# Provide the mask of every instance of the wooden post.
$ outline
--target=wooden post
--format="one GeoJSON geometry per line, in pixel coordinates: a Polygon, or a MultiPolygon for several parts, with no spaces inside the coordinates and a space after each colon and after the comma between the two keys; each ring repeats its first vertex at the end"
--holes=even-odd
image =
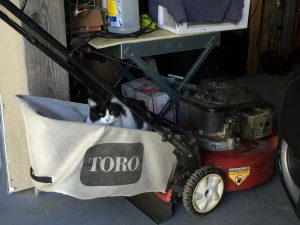
{"type": "MultiPolygon", "coordinates": [[[[18,101],[15,95],[20,94],[25,94],[69,100],[69,83],[68,74],[40,51],[30,44],[4,22],[0,21],[1,38],[0,39],[0,85],[1,103],[2,103],[0,123],[1,123],[2,143],[4,151],[0,152],[5,160],[2,167],[7,172],[8,184],[8,192],[12,193],[32,187],[32,183],[29,175],[30,161],[28,155],[25,128],[18,101]]],[[[64,2],[60,0],[29,0],[25,9],[25,13],[43,27],[61,42],[66,45],[64,6],[64,2]]],[[[12,0],[19,8],[24,0],[12,0]]]]}
{"type": "Polygon", "coordinates": [[[249,21],[249,40],[248,53],[247,72],[248,74],[255,73],[257,72],[259,59],[259,54],[257,48],[257,40],[259,37],[260,24],[262,13],[261,14],[262,8],[262,1],[260,0],[251,0],[251,5],[250,10],[249,17],[251,16],[250,20],[249,21]]]}

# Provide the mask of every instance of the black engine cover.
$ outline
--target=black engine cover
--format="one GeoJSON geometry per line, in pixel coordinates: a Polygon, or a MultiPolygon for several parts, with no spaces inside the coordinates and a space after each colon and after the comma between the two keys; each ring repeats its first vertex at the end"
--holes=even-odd
{"type": "Polygon", "coordinates": [[[196,90],[186,90],[181,99],[180,108],[181,116],[184,121],[192,125],[196,128],[208,132],[218,132],[223,129],[225,120],[228,113],[237,108],[243,106],[248,105],[255,102],[262,101],[261,96],[255,92],[243,86],[229,80],[207,79],[201,82],[196,90]]]}

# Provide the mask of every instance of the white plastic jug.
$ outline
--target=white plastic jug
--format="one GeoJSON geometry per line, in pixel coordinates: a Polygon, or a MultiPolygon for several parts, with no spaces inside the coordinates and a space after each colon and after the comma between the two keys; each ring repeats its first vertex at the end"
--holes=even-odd
{"type": "Polygon", "coordinates": [[[125,34],[132,33],[137,31],[140,29],[139,16],[139,0],[108,0],[107,3],[109,18],[108,28],[109,32],[125,34]]]}

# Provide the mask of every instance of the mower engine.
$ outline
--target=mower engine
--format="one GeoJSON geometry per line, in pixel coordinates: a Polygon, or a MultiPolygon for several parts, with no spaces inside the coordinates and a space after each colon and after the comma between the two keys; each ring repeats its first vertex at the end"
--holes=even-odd
{"type": "Polygon", "coordinates": [[[223,80],[209,79],[201,82],[197,88],[186,90],[182,97],[180,105],[181,109],[181,117],[185,123],[192,125],[197,130],[201,147],[208,150],[218,151],[231,150],[235,149],[240,144],[240,137],[251,140],[256,140],[272,134],[272,108],[265,102],[259,94],[245,87],[231,81],[223,80]]]}

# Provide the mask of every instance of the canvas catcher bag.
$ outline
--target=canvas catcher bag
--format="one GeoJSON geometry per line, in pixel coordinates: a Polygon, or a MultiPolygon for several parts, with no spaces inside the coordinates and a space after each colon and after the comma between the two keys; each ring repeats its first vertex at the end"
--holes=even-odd
{"type": "Polygon", "coordinates": [[[25,123],[29,154],[32,168],[31,172],[34,186],[39,190],[47,192],[56,192],[72,196],[81,199],[89,199],[110,196],[131,196],[147,192],[165,192],[176,166],[177,160],[173,153],[174,146],[161,140],[161,136],[154,132],[90,124],[84,123],[89,113],[88,105],[53,99],[23,95],[18,97],[21,101],[21,106],[25,123]]]}

